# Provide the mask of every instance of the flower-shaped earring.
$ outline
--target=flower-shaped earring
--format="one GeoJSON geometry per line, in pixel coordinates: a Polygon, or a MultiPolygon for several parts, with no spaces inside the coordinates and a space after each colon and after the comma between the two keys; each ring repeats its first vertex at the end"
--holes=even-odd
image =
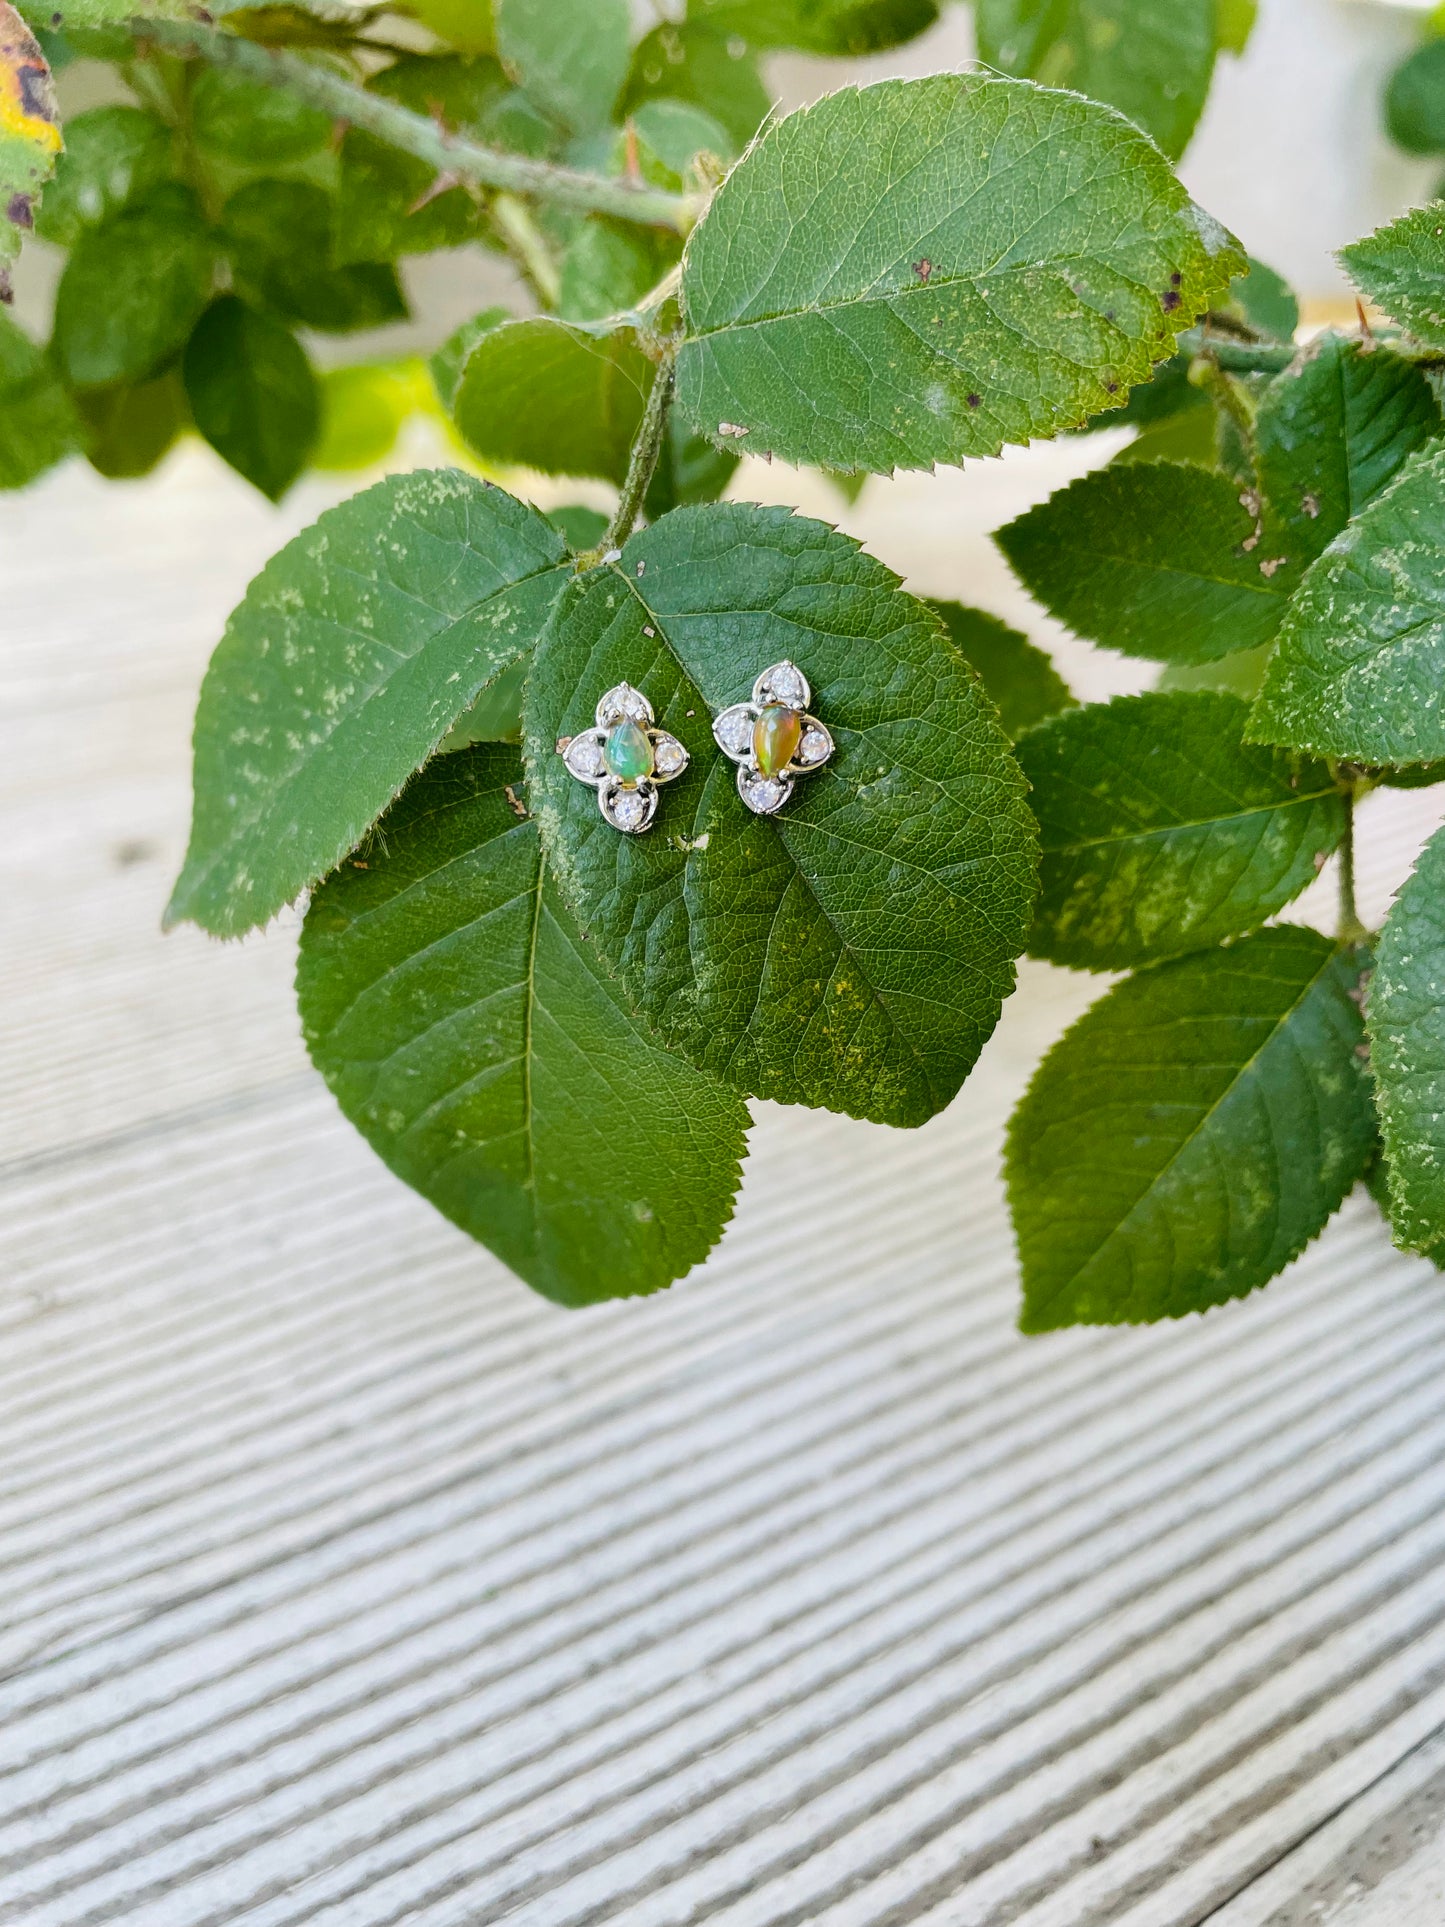
{"type": "Polygon", "coordinates": [[[688,767],[688,752],[676,737],[654,727],[653,710],[645,697],[625,682],[608,691],[596,705],[596,727],[557,744],[569,773],[595,789],[601,816],[615,828],[631,835],[649,829],[657,810],[657,785],[674,779],[688,767]]]}
{"type": "Polygon", "coordinates": [[[777,813],[792,794],[795,777],[819,770],[833,754],[834,742],[825,726],[806,711],[812,695],[806,677],[790,662],[784,661],[763,670],[754,683],[751,700],[725,709],[714,719],[713,732],[718,745],[737,766],[737,788],[747,808],[760,815],[777,813]]]}

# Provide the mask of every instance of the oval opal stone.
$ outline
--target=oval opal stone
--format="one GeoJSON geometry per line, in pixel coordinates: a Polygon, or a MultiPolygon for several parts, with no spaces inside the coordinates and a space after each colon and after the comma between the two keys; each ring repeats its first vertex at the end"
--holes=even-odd
{"type": "Polygon", "coordinates": [[[606,740],[604,759],[608,772],[623,782],[634,783],[650,776],[654,767],[653,749],[647,733],[636,721],[629,718],[614,724],[606,740]]]}
{"type": "Polygon", "coordinates": [[[802,733],[803,719],[798,711],[783,705],[770,705],[762,709],[755,722],[753,732],[753,747],[759,771],[766,776],[778,775],[788,767],[798,747],[802,733]]]}

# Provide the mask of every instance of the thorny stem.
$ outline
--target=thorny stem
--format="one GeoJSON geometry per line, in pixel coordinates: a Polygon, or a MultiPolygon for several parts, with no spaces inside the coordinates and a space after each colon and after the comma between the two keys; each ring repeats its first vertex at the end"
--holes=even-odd
{"type": "Polygon", "coordinates": [[[701,211],[699,200],[619,178],[594,175],[494,149],[444,129],[432,120],[285,49],[271,49],[196,22],[145,19],[131,23],[135,36],[178,54],[193,54],[268,86],[277,87],[396,148],[416,156],[456,180],[549,200],[558,205],[687,233],[701,211]]]}
{"type": "Polygon", "coordinates": [[[674,383],[673,359],[670,353],[660,365],[649,396],[644,416],[631,450],[628,468],[616,510],[601,544],[603,553],[620,548],[630,534],[640,512],[664,442],[674,383]]]}

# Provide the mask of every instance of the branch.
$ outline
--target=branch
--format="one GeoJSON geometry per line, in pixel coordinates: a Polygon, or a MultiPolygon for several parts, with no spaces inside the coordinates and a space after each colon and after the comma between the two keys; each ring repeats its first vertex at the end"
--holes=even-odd
{"type": "Polygon", "coordinates": [[[271,49],[198,23],[148,19],[132,22],[133,34],[178,55],[194,55],[265,85],[286,89],[298,98],[461,181],[552,201],[560,206],[688,232],[701,211],[699,200],[630,181],[588,174],[498,150],[444,130],[433,121],[286,50],[271,49]]]}

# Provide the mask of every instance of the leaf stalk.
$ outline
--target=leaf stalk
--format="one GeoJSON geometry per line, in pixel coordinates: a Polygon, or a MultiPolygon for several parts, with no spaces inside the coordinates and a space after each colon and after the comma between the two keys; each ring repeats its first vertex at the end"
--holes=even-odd
{"type": "Polygon", "coordinates": [[[659,369],[650,391],[644,415],[630,453],[629,463],[616,510],[602,541],[599,556],[620,548],[630,534],[640,513],[666,437],[668,416],[674,389],[674,355],[670,351],[659,369]]]}
{"type": "Polygon", "coordinates": [[[595,175],[495,149],[445,129],[432,120],[285,49],[270,48],[197,22],[145,19],[132,22],[134,36],[177,54],[198,57],[267,86],[278,88],[463,182],[550,201],[556,205],[688,233],[702,210],[697,197],[672,193],[627,178],[595,175]]]}

